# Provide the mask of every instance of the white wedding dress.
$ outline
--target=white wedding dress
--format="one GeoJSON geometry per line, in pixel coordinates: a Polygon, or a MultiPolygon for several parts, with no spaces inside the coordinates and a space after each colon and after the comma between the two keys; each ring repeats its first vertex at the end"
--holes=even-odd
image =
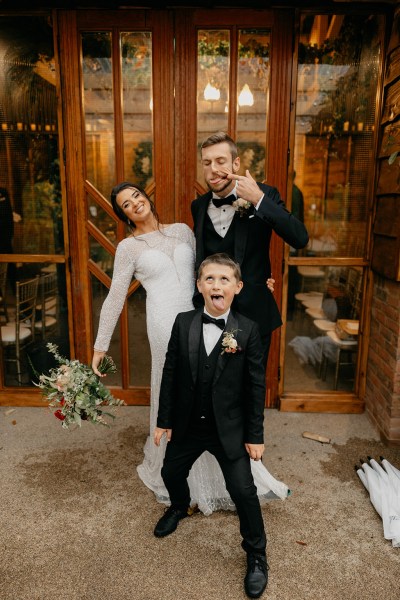
{"type": "MultiPolygon", "coordinates": [[[[133,276],[140,281],[146,292],[146,313],[147,329],[151,352],[151,377],[150,432],[144,447],[144,460],[136,469],[145,485],[153,491],[160,502],[169,504],[168,494],[160,474],[166,447],[166,440],[164,435],[159,447],[154,445],[153,434],[157,418],[159,393],[164,360],[174,320],[178,313],[193,309],[195,242],[193,232],[186,224],[176,223],[161,230],[125,239],[118,244],[115,258],[112,284],[101,311],[98,333],[95,345],[96,350],[106,351],[124,303],[133,276]]],[[[235,509],[234,505],[226,489],[222,473],[214,456],[205,451],[192,467],[188,480],[193,504],[197,505],[206,516],[219,509],[235,509]]],[[[251,461],[253,475],[261,501],[274,498],[286,498],[289,493],[288,487],[273,477],[261,462],[251,461]]]]}

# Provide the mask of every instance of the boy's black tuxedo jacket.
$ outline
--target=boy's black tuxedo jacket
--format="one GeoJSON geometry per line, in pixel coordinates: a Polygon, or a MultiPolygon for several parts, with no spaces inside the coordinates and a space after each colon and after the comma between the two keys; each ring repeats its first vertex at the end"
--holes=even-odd
{"type": "MultiPolygon", "coordinates": [[[[234,354],[224,353],[219,355],[212,385],[212,404],[219,438],[228,458],[233,460],[246,454],[244,443],[263,444],[263,426],[265,395],[265,372],[262,361],[262,347],[257,323],[231,310],[228,317],[225,331],[233,331],[241,351],[234,354]]],[[[177,442],[190,432],[190,423],[196,399],[196,384],[198,375],[199,353],[202,330],[201,316],[203,308],[178,314],[174,323],[167,351],[161,384],[157,424],[159,428],[172,429],[172,439],[177,442]]]]}
{"type": "MultiPolygon", "coordinates": [[[[273,295],[267,287],[266,281],[271,275],[271,269],[269,253],[271,235],[273,231],[292,247],[298,249],[305,247],[308,242],[308,233],[303,223],[287,210],[276,188],[263,184],[257,184],[264,193],[264,197],[258,210],[251,208],[248,215],[244,216],[235,215],[231,226],[235,228],[234,254],[233,259],[240,264],[244,286],[240,294],[234,298],[233,308],[242,314],[256,321],[259,325],[261,335],[266,335],[282,324],[280,313],[273,295]]],[[[194,225],[194,233],[196,241],[196,271],[206,256],[204,245],[204,223],[212,193],[208,192],[192,202],[191,209],[194,225]]],[[[203,297],[195,291],[193,302],[196,307],[203,306],[203,297]]]]}

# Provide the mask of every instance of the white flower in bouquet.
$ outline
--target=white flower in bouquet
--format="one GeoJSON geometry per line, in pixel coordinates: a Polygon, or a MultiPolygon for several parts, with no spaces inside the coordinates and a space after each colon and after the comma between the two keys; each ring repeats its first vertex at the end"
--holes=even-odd
{"type": "MultiPolygon", "coordinates": [[[[89,366],[81,363],[77,360],[69,360],[58,353],[58,347],[54,344],[48,343],[47,347],[54,356],[59,366],[50,370],[49,375],[35,373],[38,377],[39,382],[34,384],[42,389],[44,399],[49,402],[49,407],[54,408],[54,416],[62,422],[62,427],[67,429],[73,424],[80,426],[83,419],[96,424],[109,425],[105,418],[107,416],[114,419],[115,415],[104,411],[104,406],[118,406],[125,405],[124,401],[114,397],[89,366]]],[[[116,367],[111,357],[105,355],[98,368],[101,373],[112,373],[116,371],[116,367]]]]}

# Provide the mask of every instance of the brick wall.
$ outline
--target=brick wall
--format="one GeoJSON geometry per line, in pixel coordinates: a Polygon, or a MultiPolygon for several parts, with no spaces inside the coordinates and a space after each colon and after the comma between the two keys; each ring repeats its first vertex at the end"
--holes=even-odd
{"type": "Polygon", "coordinates": [[[375,275],[374,292],[371,311],[371,331],[367,366],[366,389],[365,399],[367,412],[378,428],[384,441],[391,445],[400,445],[400,283],[375,275]]]}

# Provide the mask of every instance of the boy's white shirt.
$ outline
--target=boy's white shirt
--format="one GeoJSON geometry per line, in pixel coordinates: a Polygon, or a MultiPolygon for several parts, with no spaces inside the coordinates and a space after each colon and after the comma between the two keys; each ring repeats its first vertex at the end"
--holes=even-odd
{"type": "MultiPolygon", "coordinates": [[[[203,323],[203,335],[204,343],[207,355],[211,353],[219,339],[222,333],[222,331],[219,327],[212,323],[203,323]]],[[[228,311],[218,317],[218,319],[224,319],[226,324],[230,312],[229,308],[228,311]]],[[[206,309],[204,309],[204,313],[215,319],[206,309]]]]}

